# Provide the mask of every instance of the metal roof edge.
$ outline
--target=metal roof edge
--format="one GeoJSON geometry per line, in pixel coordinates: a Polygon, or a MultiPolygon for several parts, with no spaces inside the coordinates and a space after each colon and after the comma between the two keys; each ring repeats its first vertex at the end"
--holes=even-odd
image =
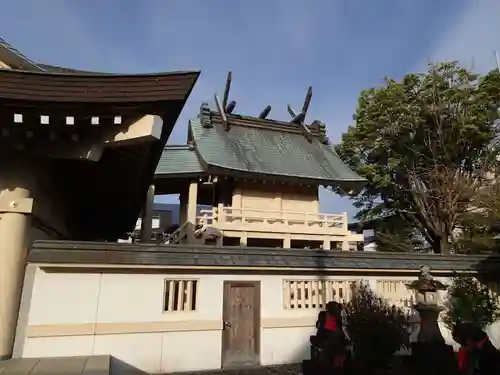
{"type": "Polygon", "coordinates": [[[135,78],[148,77],[163,76],[186,75],[196,75],[194,85],[202,72],[199,70],[173,71],[165,72],[143,73],[129,73],[125,74],[117,73],[91,72],[77,71],[79,72],[62,72],[40,71],[34,71],[14,69],[8,69],[3,71],[11,74],[34,75],[57,76],[67,76],[76,77],[80,76],[83,78],[100,78],[105,79],[119,77],[125,77],[123,78],[131,77],[135,78]]]}
{"type": "MultiPolygon", "coordinates": [[[[319,179],[309,176],[300,176],[284,174],[274,173],[264,173],[256,171],[252,171],[241,169],[232,168],[222,165],[214,163],[205,162],[209,169],[223,170],[230,171],[237,173],[246,174],[252,174],[252,175],[265,177],[273,179],[276,178],[290,178],[288,179],[307,181],[309,184],[318,186],[323,185],[328,185],[330,184],[335,185],[345,183],[363,183],[367,180],[350,179],[332,180],[319,179]]],[[[198,154],[201,160],[202,158],[202,153],[198,151],[198,154]]]]}
{"type": "Polygon", "coordinates": [[[446,255],[442,254],[410,253],[368,252],[350,252],[335,250],[313,250],[291,249],[282,249],[251,247],[221,247],[205,245],[164,245],[136,243],[132,244],[108,242],[69,241],[49,240],[38,240],[33,243],[31,249],[64,251],[71,250],[102,251],[115,251],[138,252],[144,251],[151,252],[190,252],[199,251],[205,253],[209,253],[260,254],[264,253],[269,255],[315,257],[336,258],[344,258],[373,259],[382,260],[389,259],[423,261],[427,260],[440,261],[481,261],[488,260],[495,261],[500,263],[500,255],[496,254],[476,254],[472,255],[460,254],[454,254],[446,255]]]}

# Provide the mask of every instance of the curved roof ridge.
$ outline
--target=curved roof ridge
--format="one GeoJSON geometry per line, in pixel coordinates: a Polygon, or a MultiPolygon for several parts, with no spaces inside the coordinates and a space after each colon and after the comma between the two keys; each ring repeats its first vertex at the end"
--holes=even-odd
{"type": "Polygon", "coordinates": [[[67,68],[60,68],[64,71],[47,71],[43,70],[39,71],[17,69],[7,70],[5,71],[11,74],[36,76],[62,76],[60,77],[69,76],[76,77],[80,75],[85,78],[90,78],[94,77],[106,79],[106,78],[123,77],[135,77],[139,78],[144,77],[167,76],[178,75],[201,74],[200,70],[171,71],[147,73],[110,73],[98,72],[75,70],[67,68]]]}
{"type": "Polygon", "coordinates": [[[0,97],[15,100],[26,100],[50,102],[60,102],[110,103],[114,102],[149,103],[173,100],[186,100],[199,76],[199,72],[174,72],[140,75],[99,75],[39,72],[35,72],[15,70],[0,70],[0,97]]]}
{"type": "MultiPolygon", "coordinates": [[[[39,71],[43,71],[44,69],[34,62],[28,58],[17,49],[10,44],[4,39],[0,36],[0,58],[2,51],[10,57],[20,63],[22,68],[25,69],[25,67],[33,69],[39,71]]],[[[18,67],[14,65],[13,69],[17,69],[18,67]]],[[[9,64],[7,61],[7,65],[13,65],[9,64]]]]}

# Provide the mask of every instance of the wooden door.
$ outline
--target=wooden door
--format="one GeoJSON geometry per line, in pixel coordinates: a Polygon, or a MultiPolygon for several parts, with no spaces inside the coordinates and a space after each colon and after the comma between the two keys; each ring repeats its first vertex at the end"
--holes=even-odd
{"type": "Polygon", "coordinates": [[[260,359],[260,282],[240,282],[224,281],[223,312],[224,327],[223,331],[222,354],[222,364],[223,368],[234,367],[254,366],[259,365],[260,359]]]}

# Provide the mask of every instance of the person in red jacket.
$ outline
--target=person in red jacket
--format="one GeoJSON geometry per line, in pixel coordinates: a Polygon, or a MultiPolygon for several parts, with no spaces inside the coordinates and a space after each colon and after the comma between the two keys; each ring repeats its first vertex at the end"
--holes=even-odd
{"type": "Polygon", "coordinates": [[[476,324],[472,322],[460,322],[455,325],[452,335],[454,340],[461,345],[458,354],[458,369],[461,374],[490,375],[500,374],[500,353],[491,342],[487,334],[476,324]]]}
{"type": "Polygon", "coordinates": [[[325,350],[325,357],[336,367],[341,366],[345,363],[347,351],[346,349],[347,339],[343,326],[342,311],[341,305],[336,302],[332,301],[327,303],[325,311],[321,312],[318,317],[317,328],[317,336],[325,350]]]}

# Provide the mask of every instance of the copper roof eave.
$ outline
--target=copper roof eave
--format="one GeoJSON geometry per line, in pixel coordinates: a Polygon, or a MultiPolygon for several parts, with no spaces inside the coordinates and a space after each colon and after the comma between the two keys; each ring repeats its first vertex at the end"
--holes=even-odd
{"type": "Polygon", "coordinates": [[[171,173],[165,174],[159,173],[155,173],[154,178],[155,181],[162,181],[176,179],[182,180],[183,179],[188,179],[205,177],[209,175],[209,173],[205,172],[180,172],[176,173],[171,173]]]}
{"type": "Polygon", "coordinates": [[[353,185],[353,188],[358,187],[363,187],[367,181],[363,179],[351,180],[328,180],[294,176],[275,174],[267,174],[231,169],[222,166],[212,165],[208,165],[203,161],[209,174],[219,176],[234,177],[244,179],[256,179],[268,181],[280,181],[295,184],[312,185],[321,186],[319,185],[331,186],[353,185]]]}
{"type": "Polygon", "coordinates": [[[71,102],[82,103],[101,103],[105,104],[126,102],[131,103],[144,103],[174,101],[185,101],[199,76],[199,71],[176,72],[132,75],[78,73],[55,73],[0,69],[0,98],[4,99],[39,102],[67,103],[71,102]]]}

